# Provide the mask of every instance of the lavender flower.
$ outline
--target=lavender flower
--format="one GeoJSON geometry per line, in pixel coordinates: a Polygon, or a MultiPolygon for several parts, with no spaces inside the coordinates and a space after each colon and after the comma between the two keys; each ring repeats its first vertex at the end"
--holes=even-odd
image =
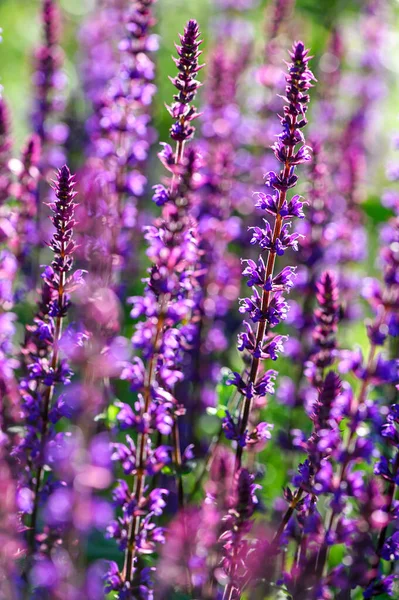
{"type": "Polygon", "coordinates": [[[18,166],[18,186],[15,194],[19,203],[18,219],[17,223],[18,241],[18,246],[16,253],[22,270],[28,279],[28,283],[32,283],[34,272],[33,256],[40,242],[36,226],[38,189],[40,178],[39,166],[41,150],[41,143],[40,138],[37,134],[33,134],[27,141],[22,153],[21,160],[18,166]]]}
{"type": "MultiPolygon", "coordinates": [[[[266,265],[261,254],[257,263],[249,259],[243,273],[248,279],[247,285],[253,289],[253,296],[241,300],[240,312],[248,313],[253,323],[257,323],[256,334],[248,323],[246,332],[239,337],[241,350],[246,350],[251,356],[251,367],[246,381],[237,373],[233,374],[231,381],[243,396],[240,418],[236,426],[231,416],[228,431],[237,431],[236,468],[237,473],[246,474],[241,468],[243,449],[253,435],[257,436],[268,427],[261,423],[254,428],[251,421],[253,406],[259,409],[263,405],[266,394],[273,390],[272,383],[276,373],[270,370],[259,375],[260,361],[269,358],[275,358],[276,344],[277,340],[275,336],[265,334],[268,327],[273,327],[285,319],[288,308],[283,293],[292,287],[295,268],[287,267],[274,276],[274,268],[277,255],[283,255],[288,247],[296,248],[298,235],[294,233],[289,233],[290,222],[286,220],[298,216],[303,217],[302,208],[303,204],[298,195],[287,201],[287,191],[296,185],[295,166],[309,160],[309,148],[304,145],[304,138],[301,130],[307,123],[305,115],[309,98],[306,93],[314,77],[308,67],[308,52],[301,41],[293,45],[292,60],[287,78],[286,97],[287,104],[284,108],[284,114],[280,119],[283,126],[283,132],[276,143],[272,147],[278,160],[284,164],[282,171],[278,174],[272,172],[266,175],[266,183],[276,191],[269,194],[259,193],[257,206],[273,216],[275,221],[273,232],[268,221],[264,220],[265,228],[254,227],[251,243],[260,245],[261,251],[269,251],[266,265]],[[247,429],[250,424],[254,431],[249,431],[249,440],[247,429]]],[[[224,592],[224,598],[230,598],[241,591],[241,582],[236,580],[236,555],[243,551],[243,535],[238,526],[238,537],[232,532],[232,546],[228,550],[226,562],[224,567],[229,579],[224,592]]]]}
{"type": "MultiPolygon", "coordinates": [[[[304,145],[304,139],[301,130],[307,123],[305,116],[309,96],[305,93],[311,86],[313,76],[307,65],[309,57],[301,41],[294,45],[291,55],[292,61],[287,78],[286,96],[287,104],[284,108],[284,115],[281,119],[283,132],[273,147],[276,157],[285,166],[279,174],[270,171],[265,178],[267,185],[275,190],[272,194],[259,193],[257,206],[276,219],[273,231],[265,219],[265,228],[254,227],[251,243],[260,245],[261,251],[269,251],[266,265],[261,254],[257,263],[249,260],[243,273],[248,279],[248,286],[253,289],[253,296],[241,300],[240,313],[248,313],[253,323],[257,323],[256,334],[252,332],[253,342],[244,345],[252,357],[248,381],[244,386],[240,377],[236,374],[235,384],[244,396],[239,427],[240,437],[245,436],[253,403],[260,406],[271,379],[275,376],[274,372],[267,371],[259,376],[260,360],[271,356],[272,350],[273,336],[264,337],[268,325],[273,327],[286,318],[287,307],[282,290],[289,290],[292,285],[295,268],[288,268],[274,276],[275,256],[284,254],[288,247],[297,248],[298,233],[290,233],[290,219],[297,215],[302,216],[302,203],[299,196],[295,196],[288,202],[286,197],[288,189],[294,187],[297,181],[295,166],[310,159],[308,147],[304,145]]],[[[243,447],[239,444],[237,448],[237,469],[241,463],[243,447]]]]}
{"type": "Polygon", "coordinates": [[[61,386],[69,383],[72,373],[65,359],[60,358],[60,341],[63,322],[67,314],[70,303],[69,294],[81,284],[82,274],[79,270],[71,274],[75,244],[73,237],[75,199],[74,182],[67,165],[58,172],[54,187],[56,199],[50,205],[53,215],[51,219],[56,230],[49,244],[54,256],[51,266],[46,267],[43,273],[43,283],[41,301],[34,325],[27,328],[24,352],[27,373],[20,383],[26,431],[15,453],[21,464],[21,476],[17,493],[19,508],[28,528],[29,553],[28,557],[27,572],[31,571],[38,547],[39,510],[41,505],[57,486],[56,481],[45,475],[49,464],[49,448],[56,437],[54,426],[64,415],[62,401],[53,398],[56,386],[61,386]]]}
{"type": "Polygon", "coordinates": [[[316,387],[319,386],[323,378],[324,369],[333,363],[336,357],[336,340],[337,326],[340,316],[340,307],[338,303],[338,288],[336,278],[334,273],[326,271],[322,275],[316,287],[317,291],[316,297],[318,302],[318,307],[315,311],[315,317],[316,325],[313,332],[313,340],[314,346],[311,351],[308,370],[305,374],[312,380],[312,384],[316,387]]]}
{"type": "MultiPolygon", "coordinates": [[[[163,206],[162,217],[144,231],[149,244],[148,255],[153,264],[148,273],[145,297],[132,297],[132,317],[146,317],[137,324],[132,340],[133,346],[141,351],[141,358],[136,357],[135,362],[126,367],[122,377],[130,381],[132,390],[139,393],[133,407],[126,404],[119,404],[118,420],[122,429],[134,429],[137,433],[137,439],[126,436],[126,444],[115,444],[114,459],[122,461],[125,472],[134,475],[134,484],[131,492],[122,480],[115,492],[115,500],[122,509],[122,517],[109,526],[109,534],[118,540],[119,548],[126,552],[123,573],[117,573],[112,565],[107,578],[107,589],[116,591],[121,599],[139,586],[142,594],[150,594],[150,580],[138,564],[138,555],[145,553],[154,553],[157,543],[164,540],[162,528],[154,526],[153,519],[163,513],[167,490],[155,487],[150,493],[145,481],[173,460],[179,474],[185,457],[181,451],[177,419],[185,410],[178,406],[173,391],[175,384],[182,380],[181,361],[192,337],[190,315],[193,304],[191,296],[196,290],[196,267],[198,259],[198,245],[195,221],[188,214],[190,199],[198,181],[198,156],[192,148],[183,154],[184,147],[178,141],[176,153],[166,143],[159,155],[161,161],[172,174],[168,187],[156,186],[154,200],[163,206]],[[153,438],[157,431],[162,435],[173,434],[173,447],[154,444],[153,438]]],[[[187,46],[193,32],[198,35],[197,23],[189,21],[182,43],[183,50],[179,54],[184,64],[184,82],[190,70],[196,67],[198,52],[188,53],[187,46]]],[[[183,502],[182,480],[180,473],[177,478],[179,503],[183,502]]],[[[191,102],[196,88],[189,95],[191,102]]],[[[181,98],[186,98],[186,90],[181,98]]]]}
{"type": "MultiPolygon", "coordinates": [[[[369,564],[360,566],[361,559],[356,557],[356,550],[353,551],[353,562],[344,584],[350,588],[354,582],[365,587],[375,573],[374,569],[376,562],[373,558],[373,544],[370,532],[378,528],[380,520],[384,525],[381,531],[377,554],[382,555],[387,527],[387,521],[382,510],[383,502],[379,500],[379,494],[366,483],[362,472],[355,470],[356,463],[363,459],[370,460],[373,450],[373,441],[357,436],[362,426],[368,428],[367,421],[378,424],[378,416],[374,407],[366,401],[370,385],[379,385],[397,382],[399,377],[397,362],[384,359],[382,355],[377,355],[377,347],[385,342],[386,310],[378,311],[374,323],[369,326],[370,350],[365,365],[361,354],[341,353],[344,358],[340,365],[341,372],[353,371],[362,382],[357,397],[347,384],[341,399],[337,400],[339,394],[338,377],[334,393],[332,384],[327,391],[330,401],[323,400],[328,420],[321,428],[322,436],[315,431],[307,447],[311,460],[300,467],[301,489],[306,489],[314,493],[331,493],[330,511],[327,516],[323,540],[315,559],[317,565],[316,574],[321,577],[327,558],[329,545],[344,541],[346,536],[340,514],[349,496],[353,496],[363,506],[357,520],[352,521],[353,547],[357,544],[362,547],[362,556],[369,555],[372,559],[369,564]],[[347,438],[342,441],[336,424],[344,417],[349,417],[349,426],[347,438]],[[323,454],[314,455],[314,449],[328,453],[330,460],[334,459],[339,466],[336,480],[334,480],[332,466],[323,459],[323,454]],[[363,508],[366,501],[375,506],[369,509],[363,508]],[[309,487],[313,477],[317,484],[313,489],[309,487]]],[[[319,361],[320,352],[315,355],[319,368],[324,368],[325,364],[324,357],[331,365],[331,351],[334,347],[329,331],[334,329],[334,319],[329,319],[328,326],[320,337],[321,328],[316,329],[316,339],[321,340],[324,347],[319,361]]],[[[376,468],[376,472],[390,480],[390,495],[394,476],[390,473],[387,461],[383,459],[376,468]]],[[[328,574],[320,585],[327,591],[337,585],[332,574],[328,574]]],[[[390,416],[387,424],[383,431],[383,435],[395,435],[394,417],[390,416]]],[[[330,292],[330,315],[336,314],[335,294],[330,292]]],[[[298,491],[290,505],[295,506],[302,493],[298,491]]],[[[314,414],[313,421],[319,426],[319,418],[314,414]]],[[[332,383],[335,376],[329,374],[325,380],[330,377],[332,383]]]]}
{"type": "Polygon", "coordinates": [[[137,203],[146,191],[147,179],[145,171],[151,144],[155,138],[151,124],[151,102],[156,89],[154,83],[155,67],[150,57],[152,52],[157,49],[157,37],[151,32],[155,22],[152,7],[156,0],[139,0],[123,10],[120,19],[123,23],[119,45],[119,68],[100,94],[97,89],[96,96],[95,113],[90,120],[88,129],[90,140],[88,168],[86,174],[88,185],[94,189],[96,205],[87,207],[105,231],[100,237],[92,234],[91,224],[85,241],[88,257],[94,252],[103,256],[103,284],[110,285],[115,289],[120,282],[120,276],[123,269],[134,270],[133,258],[139,224],[137,220],[137,203]],[[113,267],[116,263],[118,267],[115,274],[113,267]]]}

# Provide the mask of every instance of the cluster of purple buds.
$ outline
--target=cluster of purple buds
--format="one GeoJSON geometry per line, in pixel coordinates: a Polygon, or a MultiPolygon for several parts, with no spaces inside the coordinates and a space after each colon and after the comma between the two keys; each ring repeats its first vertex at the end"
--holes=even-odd
{"type": "Polygon", "coordinates": [[[191,104],[201,84],[197,79],[197,74],[204,65],[199,65],[198,60],[202,52],[198,49],[202,41],[198,39],[200,34],[198,26],[195,20],[190,20],[187,24],[183,35],[180,36],[181,45],[176,45],[178,58],[174,58],[178,71],[178,75],[171,80],[177,91],[173,98],[175,102],[168,107],[169,113],[175,121],[170,130],[170,137],[181,145],[185,142],[193,137],[195,130],[191,122],[199,116],[195,107],[191,104]]]}
{"type": "Polygon", "coordinates": [[[319,306],[314,311],[315,325],[313,332],[313,346],[310,353],[309,366],[306,374],[314,386],[318,388],[323,376],[324,370],[333,363],[336,357],[336,343],[337,328],[340,317],[340,310],[338,294],[338,286],[336,278],[333,272],[326,271],[321,276],[320,280],[316,285],[316,298],[319,306]]]}

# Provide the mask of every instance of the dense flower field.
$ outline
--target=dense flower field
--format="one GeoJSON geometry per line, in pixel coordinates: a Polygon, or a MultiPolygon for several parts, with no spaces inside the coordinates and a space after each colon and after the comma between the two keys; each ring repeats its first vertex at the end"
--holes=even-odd
{"type": "Polygon", "coordinates": [[[357,2],[315,32],[311,16],[293,0],[214,0],[211,25],[190,18],[167,49],[174,61],[161,58],[163,0],[93,0],[72,33],[79,51],[73,56],[62,47],[66,16],[58,0],[41,0],[37,8],[41,40],[32,55],[27,138],[21,147],[11,118],[20,112],[3,89],[0,101],[0,600],[340,600],[399,597],[399,159],[395,163],[395,125],[383,123],[384,103],[395,92],[399,55],[387,58],[399,7],[387,0],[357,2]],[[75,60],[75,96],[69,93],[67,61],[75,60]]]}

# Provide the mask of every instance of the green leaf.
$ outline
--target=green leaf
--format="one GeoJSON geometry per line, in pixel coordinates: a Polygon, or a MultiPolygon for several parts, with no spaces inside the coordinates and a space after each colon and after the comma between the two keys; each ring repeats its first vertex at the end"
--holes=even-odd
{"type": "Polygon", "coordinates": [[[225,410],[228,403],[232,394],[232,387],[226,383],[231,375],[231,370],[226,368],[221,368],[221,376],[220,380],[217,385],[216,389],[217,397],[217,408],[221,407],[225,410]]]}
{"type": "Polygon", "coordinates": [[[165,465],[161,470],[161,473],[167,475],[173,475],[175,472],[173,468],[169,465],[165,465]]]}
{"type": "Polygon", "coordinates": [[[228,407],[224,405],[219,405],[216,407],[207,407],[206,411],[209,416],[214,417],[214,416],[220,419],[224,418],[228,407]]]}
{"type": "Polygon", "coordinates": [[[120,411],[118,407],[113,404],[111,404],[107,409],[106,416],[106,420],[107,424],[109,427],[113,427],[116,423],[117,416],[120,411]]]}
{"type": "Polygon", "coordinates": [[[178,473],[179,472],[183,475],[187,475],[191,473],[196,467],[197,464],[196,461],[187,461],[178,469],[178,473]]]}

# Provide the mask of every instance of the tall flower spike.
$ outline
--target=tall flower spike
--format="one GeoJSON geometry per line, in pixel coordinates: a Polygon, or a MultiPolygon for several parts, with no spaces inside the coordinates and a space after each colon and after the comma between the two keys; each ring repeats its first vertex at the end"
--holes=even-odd
{"type": "MultiPolygon", "coordinates": [[[[325,369],[332,364],[336,357],[336,337],[338,317],[338,290],[335,277],[331,272],[323,273],[317,286],[318,291],[317,298],[319,306],[315,311],[314,348],[307,367],[307,374],[310,379],[315,397],[309,416],[313,423],[313,430],[311,436],[305,442],[300,435],[295,448],[306,451],[307,456],[304,462],[299,465],[298,472],[294,479],[295,484],[300,486],[294,495],[288,486],[284,494],[289,506],[284,521],[296,510],[296,528],[300,533],[299,559],[295,568],[299,571],[302,569],[301,582],[296,577],[286,584],[289,592],[301,598],[301,589],[311,589],[317,579],[314,567],[321,539],[321,518],[318,511],[317,501],[320,495],[327,490],[323,485],[323,476],[330,467],[330,456],[340,445],[339,424],[343,417],[337,401],[341,393],[342,383],[339,376],[331,370],[325,375],[325,369]]],[[[274,540],[278,543],[281,533],[281,527],[274,540]]]]}
{"type": "Polygon", "coordinates": [[[28,281],[24,283],[28,288],[35,287],[33,258],[40,242],[38,232],[35,226],[35,221],[37,213],[37,201],[38,189],[40,178],[39,166],[41,151],[41,144],[40,137],[36,134],[32,134],[28,139],[22,153],[18,176],[18,185],[16,194],[18,201],[18,217],[17,222],[18,240],[16,254],[23,273],[28,281]]]}
{"type": "Polygon", "coordinates": [[[27,328],[27,335],[23,351],[27,369],[27,375],[21,382],[21,393],[23,400],[23,413],[26,423],[26,432],[15,452],[21,464],[22,472],[18,491],[19,507],[28,527],[28,540],[29,546],[27,570],[32,567],[32,558],[36,555],[39,511],[43,496],[43,489],[46,488],[45,497],[49,494],[55,482],[46,476],[49,458],[47,450],[50,442],[55,434],[54,426],[64,415],[58,403],[53,401],[55,387],[60,384],[65,386],[70,380],[71,372],[66,361],[60,358],[60,339],[62,331],[63,321],[70,305],[69,294],[80,285],[83,273],[79,270],[71,274],[75,244],[73,238],[75,199],[74,180],[67,166],[58,171],[54,187],[56,199],[49,205],[53,213],[51,219],[56,230],[48,244],[54,255],[51,265],[44,269],[41,301],[34,325],[27,328]]]}
{"type": "MultiPolygon", "coordinates": [[[[145,228],[145,237],[149,244],[147,253],[152,263],[146,281],[145,297],[131,297],[132,317],[146,319],[137,323],[132,340],[134,348],[142,355],[136,356],[133,363],[127,366],[122,377],[130,381],[131,389],[137,396],[134,406],[118,403],[120,411],[117,418],[122,429],[132,429],[136,433],[135,440],[128,434],[125,444],[115,444],[114,460],[121,461],[126,473],[133,475],[133,485],[131,491],[122,480],[115,491],[115,502],[122,510],[122,517],[109,526],[109,536],[117,539],[120,549],[126,554],[122,573],[113,562],[106,577],[106,591],[116,591],[121,600],[138,589],[150,595],[152,584],[149,574],[139,563],[139,555],[155,553],[157,542],[163,542],[163,528],[155,526],[153,519],[164,512],[166,489],[149,486],[146,481],[173,460],[176,467],[177,492],[180,507],[183,503],[182,466],[189,452],[181,453],[178,419],[186,410],[177,404],[173,387],[184,378],[182,363],[185,351],[190,348],[193,331],[192,317],[193,297],[197,292],[198,235],[196,223],[189,212],[191,197],[199,182],[199,157],[191,147],[185,154],[183,140],[177,142],[176,152],[167,144],[163,144],[163,149],[158,155],[162,163],[172,175],[167,188],[156,184],[153,199],[157,205],[163,206],[162,215],[153,225],[145,228]],[[160,435],[171,435],[174,448],[157,443],[160,435]]],[[[191,53],[189,42],[198,36],[198,25],[190,21],[182,40],[181,61],[187,60],[187,69],[193,68],[198,56],[197,52],[191,53]]],[[[194,97],[196,88],[192,88],[190,102],[194,97]]]]}
{"type": "MultiPolygon", "coordinates": [[[[114,292],[124,289],[133,272],[137,269],[137,243],[140,238],[138,212],[138,204],[147,190],[147,169],[151,145],[157,137],[151,126],[151,106],[156,87],[154,83],[155,69],[151,56],[158,46],[157,37],[152,31],[155,23],[153,6],[157,0],[136,0],[132,2],[103,7],[102,25],[107,31],[107,39],[100,34],[101,45],[105,47],[105,62],[97,80],[105,83],[103,89],[94,89],[94,113],[88,122],[89,146],[89,158],[83,183],[89,190],[85,203],[92,216],[87,222],[87,228],[82,245],[89,260],[90,273],[102,276],[101,286],[112,287],[114,292]],[[108,28],[113,28],[114,35],[118,40],[118,56],[108,55],[107,46],[112,45],[108,28]],[[112,71],[113,76],[104,81],[103,76],[106,71],[112,71]]],[[[88,67],[91,75],[98,69],[98,58],[92,49],[92,58],[88,67]]],[[[92,287],[98,287],[97,276],[92,287]]]]}
{"type": "Polygon", "coordinates": [[[325,368],[332,364],[335,358],[337,325],[340,317],[340,308],[338,300],[338,287],[336,277],[333,272],[327,271],[321,275],[319,282],[316,285],[318,306],[314,313],[316,324],[313,333],[313,341],[314,345],[308,362],[306,376],[312,380],[312,384],[316,387],[320,385],[323,379],[323,372],[325,368]]]}
{"type": "MultiPolygon", "coordinates": [[[[282,350],[283,337],[270,335],[267,331],[286,318],[288,306],[283,295],[292,287],[296,268],[286,266],[278,275],[274,274],[276,255],[283,255],[288,248],[297,249],[299,235],[289,231],[291,223],[288,219],[303,218],[303,203],[297,194],[287,200],[287,191],[296,185],[297,179],[295,172],[296,166],[310,159],[309,147],[304,144],[304,137],[301,131],[307,122],[305,115],[309,98],[307,91],[311,86],[314,77],[308,66],[309,56],[302,42],[296,42],[291,53],[292,62],[288,68],[284,114],[280,119],[284,130],[272,147],[277,158],[284,166],[278,174],[272,172],[266,175],[266,184],[275,190],[270,194],[259,193],[257,207],[272,215],[274,222],[273,230],[265,218],[265,228],[253,227],[251,243],[260,246],[260,256],[257,262],[248,259],[243,273],[248,279],[247,284],[253,291],[253,296],[241,300],[240,312],[247,313],[254,326],[245,321],[246,331],[239,335],[239,350],[248,352],[251,357],[250,374],[242,376],[235,372],[230,381],[243,396],[239,420],[237,424],[229,413],[223,422],[227,437],[236,441],[236,472],[241,473],[242,456],[244,447],[263,445],[270,437],[270,425],[266,423],[253,423],[253,405],[258,409],[264,406],[266,394],[274,392],[273,382],[277,372],[270,370],[260,373],[261,360],[269,359],[276,360],[278,352],[282,350]],[[267,261],[263,259],[262,253],[267,250],[267,261]]],[[[223,598],[227,600],[240,593],[240,583],[235,576],[237,567],[230,552],[224,566],[229,581],[225,588],[223,598]]],[[[244,543],[243,536],[245,532],[239,529],[234,541],[235,553],[239,556],[244,543]]]]}
{"type": "MultiPolygon", "coordinates": [[[[375,319],[367,327],[370,345],[366,360],[360,350],[353,352],[347,351],[342,353],[339,369],[342,373],[352,371],[359,381],[359,392],[355,395],[346,388],[346,400],[339,410],[340,416],[349,419],[345,438],[324,436],[330,451],[329,463],[336,464],[336,473],[329,467],[324,470],[324,493],[331,493],[330,509],[328,513],[322,542],[319,546],[317,562],[317,575],[327,574],[322,582],[325,587],[333,585],[328,567],[328,553],[334,539],[337,544],[345,541],[342,510],[352,493],[361,504],[353,534],[349,574],[340,583],[340,589],[343,583],[349,588],[370,582],[369,594],[374,586],[378,589],[380,580],[376,577],[380,558],[395,557],[395,539],[390,538],[385,542],[395,489],[395,482],[399,461],[395,455],[390,462],[384,455],[375,468],[375,474],[380,475],[389,482],[386,499],[379,502],[378,484],[372,481],[369,485],[361,471],[356,468],[360,458],[370,461],[375,451],[372,436],[362,437],[359,433],[371,423],[376,429],[380,428],[380,416],[370,400],[370,392],[374,386],[384,386],[387,391],[394,390],[399,381],[399,366],[396,357],[389,360],[382,353],[378,353],[378,347],[383,346],[388,335],[397,335],[397,328],[390,329],[391,309],[396,317],[397,310],[398,286],[396,273],[399,264],[395,255],[395,248],[398,238],[397,222],[393,219],[388,228],[394,226],[388,238],[388,260],[384,265],[384,285],[380,286],[377,282],[368,281],[366,294],[375,310],[375,319]],[[376,550],[371,534],[374,529],[380,532],[376,550]],[[363,505],[368,496],[375,509],[369,510],[363,505]],[[385,273],[393,274],[392,290],[385,277],[385,273]],[[385,304],[384,297],[393,301],[393,305],[385,304]],[[380,512],[374,512],[377,505],[380,512]],[[374,518],[377,513],[379,518],[374,518]]],[[[397,445],[396,419],[396,407],[394,403],[387,417],[387,423],[381,427],[382,436],[389,445],[397,445]]],[[[387,248],[383,247],[383,258],[387,248]]]]}
{"type": "MultiPolygon", "coordinates": [[[[297,179],[295,172],[296,166],[310,159],[310,148],[304,144],[304,137],[301,130],[307,123],[306,114],[309,97],[307,92],[312,85],[313,75],[308,66],[308,52],[302,42],[296,42],[291,53],[292,62],[288,68],[284,114],[280,119],[283,127],[283,132],[278,136],[278,140],[272,147],[277,158],[284,166],[279,173],[270,172],[266,176],[266,184],[274,190],[271,194],[259,193],[257,206],[274,217],[274,229],[265,219],[265,228],[254,227],[251,243],[259,245],[261,252],[268,250],[266,262],[261,254],[257,263],[249,259],[243,273],[248,279],[248,285],[255,292],[252,296],[241,301],[240,313],[248,313],[253,323],[257,323],[256,332],[250,326],[250,332],[240,336],[246,343],[240,343],[241,350],[245,349],[252,355],[248,379],[245,383],[239,374],[234,375],[233,381],[244,397],[238,429],[237,439],[245,440],[252,404],[262,405],[262,398],[274,387],[270,384],[275,373],[267,371],[263,375],[259,375],[261,360],[273,357],[273,336],[265,337],[268,326],[273,327],[286,318],[287,308],[283,293],[292,287],[295,271],[294,267],[286,267],[275,277],[274,272],[276,256],[284,254],[288,247],[297,248],[299,234],[290,233],[291,218],[303,216],[303,203],[298,195],[294,195],[290,200],[286,199],[288,190],[296,185],[297,179]]],[[[236,454],[236,469],[240,468],[244,444],[238,442],[236,454]]]]}

